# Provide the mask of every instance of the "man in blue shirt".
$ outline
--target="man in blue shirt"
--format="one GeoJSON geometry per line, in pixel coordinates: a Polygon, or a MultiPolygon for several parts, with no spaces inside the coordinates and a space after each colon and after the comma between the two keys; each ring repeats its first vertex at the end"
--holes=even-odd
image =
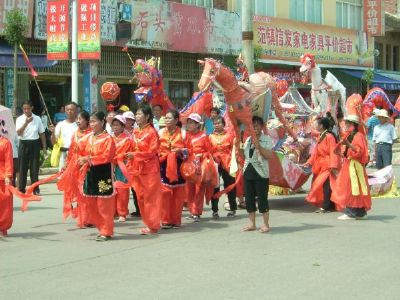
{"type": "Polygon", "coordinates": [[[375,109],[373,115],[367,120],[366,124],[368,135],[367,133],[368,146],[370,161],[369,166],[374,166],[375,164],[375,145],[373,139],[373,135],[374,129],[376,125],[380,124],[379,120],[375,115],[379,110],[380,109],[375,109]]]}
{"type": "Polygon", "coordinates": [[[54,121],[55,125],[60,122],[65,120],[66,119],[65,106],[61,106],[60,105],[59,110],[56,114],[55,112],[54,119],[54,121]]]}
{"type": "Polygon", "coordinates": [[[384,109],[380,109],[375,115],[379,120],[380,124],[376,125],[373,132],[373,141],[375,142],[376,164],[377,169],[381,169],[392,164],[392,147],[393,141],[397,139],[397,135],[394,126],[389,122],[390,118],[387,111],[384,109]]]}
{"type": "Polygon", "coordinates": [[[204,124],[206,135],[208,135],[212,134],[214,130],[214,126],[213,123],[215,118],[220,115],[221,111],[217,107],[213,107],[211,110],[210,117],[205,120],[204,124]]]}

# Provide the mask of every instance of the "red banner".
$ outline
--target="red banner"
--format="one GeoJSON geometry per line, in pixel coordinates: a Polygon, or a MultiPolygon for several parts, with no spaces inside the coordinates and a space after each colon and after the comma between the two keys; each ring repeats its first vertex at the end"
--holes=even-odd
{"type": "Polygon", "coordinates": [[[96,60],[100,59],[100,53],[101,49],[100,42],[100,34],[101,30],[100,19],[101,14],[100,9],[100,0],[79,0],[78,3],[78,59],[85,60],[96,60]]]}
{"type": "Polygon", "coordinates": [[[378,0],[374,1],[368,0],[364,0],[364,31],[365,31],[373,36],[385,36],[385,20],[384,1],[378,0]]]}
{"type": "Polygon", "coordinates": [[[69,60],[69,0],[48,0],[47,5],[47,60],[69,60]]]}

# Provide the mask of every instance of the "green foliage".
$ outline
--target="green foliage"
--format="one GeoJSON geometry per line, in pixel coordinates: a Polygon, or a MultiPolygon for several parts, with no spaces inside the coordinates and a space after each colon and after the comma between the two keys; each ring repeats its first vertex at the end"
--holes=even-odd
{"type": "Polygon", "coordinates": [[[262,63],[258,61],[261,57],[263,50],[261,46],[257,45],[255,46],[254,47],[254,67],[257,68],[262,66],[262,63]]]}
{"type": "Polygon", "coordinates": [[[6,19],[4,33],[5,38],[8,43],[13,46],[17,44],[17,45],[22,43],[27,32],[28,28],[28,20],[26,16],[22,12],[22,10],[18,9],[12,9],[6,13],[6,19]]]}
{"type": "Polygon", "coordinates": [[[368,87],[371,83],[374,77],[374,73],[373,69],[368,69],[364,71],[362,78],[363,82],[364,80],[366,84],[368,87]]]}

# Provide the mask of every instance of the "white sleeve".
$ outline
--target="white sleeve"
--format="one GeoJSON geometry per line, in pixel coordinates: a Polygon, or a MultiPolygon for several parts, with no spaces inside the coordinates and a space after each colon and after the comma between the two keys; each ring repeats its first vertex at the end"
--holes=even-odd
{"type": "Polygon", "coordinates": [[[60,136],[61,132],[61,126],[63,122],[60,122],[56,125],[54,133],[56,141],[60,136]]]}
{"type": "Polygon", "coordinates": [[[17,118],[16,121],[16,130],[17,130],[21,129],[24,123],[24,121],[22,117],[23,116],[21,116],[17,118]]]}
{"type": "Polygon", "coordinates": [[[40,117],[37,117],[38,123],[38,133],[40,134],[45,132],[45,131],[42,121],[40,117]]]}

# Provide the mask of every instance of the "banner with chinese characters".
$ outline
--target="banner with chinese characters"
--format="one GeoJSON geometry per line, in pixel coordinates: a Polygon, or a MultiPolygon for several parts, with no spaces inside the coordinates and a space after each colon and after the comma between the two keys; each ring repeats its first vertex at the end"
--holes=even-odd
{"type": "Polygon", "coordinates": [[[78,59],[83,60],[96,60],[100,59],[101,43],[100,34],[101,30],[100,25],[100,0],[79,0],[78,3],[78,59]]]}
{"type": "Polygon", "coordinates": [[[14,73],[13,69],[9,68],[5,69],[5,85],[4,83],[5,90],[4,88],[5,94],[5,101],[6,107],[12,108],[11,107],[13,106],[14,80],[13,82],[14,77],[14,73]]]}
{"type": "Polygon", "coordinates": [[[117,13],[117,0],[101,0],[101,43],[103,45],[115,45],[116,39],[116,35],[117,13]]]}
{"type": "Polygon", "coordinates": [[[47,0],[36,0],[35,3],[35,15],[34,34],[34,38],[37,39],[42,40],[46,40],[47,38],[47,0]]]}
{"type": "Polygon", "coordinates": [[[69,0],[48,0],[47,3],[47,60],[68,60],[69,56],[69,45],[68,41],[69,35],[69,0]]]}
{"type": "Polygon", "coordinates": [[[241,52],[241,17],[230,12],[219,10],[186,5],[168,1],[157,1],[153,0],[135,1],[131,1],[125,0],[118,3],[117,43],[129,46],[136,47],[197,53],[224,54],[231,54],[235,55],[241,52]]]}
{"type": "Polygon", "coordinates": [[[385,36],[385,18],[384,1],[378,0],[374,1],[368,0],[364,0],[364,31],[365,31],[373,36],[385,36]]]}
{"type": "Polygon", "coordinates": [[[373,68],[374,49],[373,44],[373,39],[364,32],[358,32],[353,30],[301,22],[292,20],[261,16],[255,16],[253,21],[254,39],[254,45],[261,48],[261,60],[275,60],[295,62],[299,62],[301,55],[307,52],[314,54],[316,62],[320,64],[364,67],[373,68]]]}
{"type": "Polygon", "coordinates": [[[14,9],[18,9],[22,10],[23,14],[27,17],[28,21],[28,29],[26,35],[26,37],[31,37],[32,33],[33,13],[34,6],[35,2],[31,0],[0,0],[0,36],[3,32],[5,27],[6,17],[6,13],[11,10],[14,9]]]}

